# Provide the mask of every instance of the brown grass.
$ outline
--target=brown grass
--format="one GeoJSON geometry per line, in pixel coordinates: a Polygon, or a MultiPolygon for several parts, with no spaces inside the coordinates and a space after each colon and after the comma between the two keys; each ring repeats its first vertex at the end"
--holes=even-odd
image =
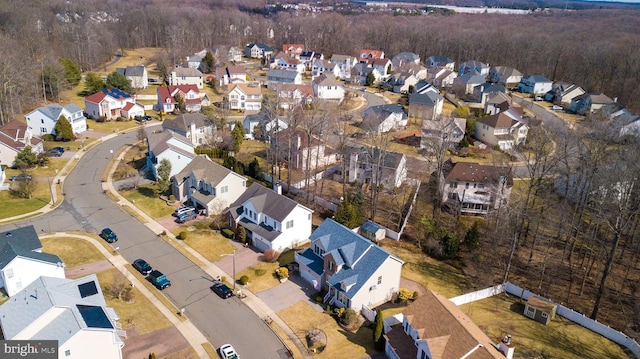
{"type": "Polygon", "coordinates": [[[237,279],[245,275],[249,276],[249,284],[248,289],[255,294],[272,288],[276,286],[280,283],[274,275],[275,270],[280,267],[278,263],[269,263],[260,261],[255,264],[237,273],[237,279]],[[263,270],[265,271],[263,275],[257,275],[256,270],[263,270]]]}
{"type": "MultiPolygon", "coordinates": [[[[160,359],[198,359],[200,358],[196,351],[190,346],[186,348],[181,350],[161,357],[160,359]]],[[[214,356],[209,355],[213,358],[215,358],[215,356],[214,356]]]]}
{"type": "Polygon", "coordinates": [[[87,241],[82,239],[71,237],[49,237],[41,240],[43,246],[42,251],[46,253],[56,254],[62,259],[66,267],[74,267],[107,259],[94,245],[87,241]]]}
{"type": "MultiPolygon", "coordinates": [[[[228,239],[224,237],[218,232],[208,228],[208,222],[202,222],[194,232],[188,232],[187,239],[183,241],[190,247],[211,262],[215,262],[221,259],[221,254],[225,254],[232,253],[235,248],[228,239]]],[[[173,232],[176,234],[187,229],[184,226],[173,232]]]]}

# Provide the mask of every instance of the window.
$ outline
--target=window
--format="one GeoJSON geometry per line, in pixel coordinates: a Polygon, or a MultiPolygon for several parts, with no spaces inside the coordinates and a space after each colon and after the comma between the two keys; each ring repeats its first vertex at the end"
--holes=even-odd
{"type": "Polygon", "coordinates": [[[292,220],[288,221],[286,223],[286,229],[292,228],[294,225],[294,221],[292,220]]]}
{"type": "Polygon", "coordinates": [[[311,220],[312,216],[312,215],[310,212],[308,215],[308,220],[311,220]]]}
{"type": "Polygon", "coordinates": [[[47,133],[47,129],[44,127],[42,128],[41,129],[41,133],[47,133]]]}
{"type": "Polygon", "coordinates": [[[330,261],[329,260],[328,267],[329,265],[329,270],[332,271],[334,270],[334,262],[330,261]]]}
{"type": "Polygon", "coordinates": [[[541,313],[541,314],[543,318],[548,318],[548,313],[544,312],[541,313]]]}
{"type": "Polygon", "coordinates": [[[68,349],[66,350],[65,351],[65,356],[70,356],[71,355],[71,351],[68,349]]]}
{"type": "Polygon", "coordinates": [[[228,186],[224,186],[220,188],[220,194],[227,193],[228,191],[228,186]]]}
{"type": "Polygon", "coordinates": [[[14,274],[13,270],[12,268],[8,268],[6,274],[7,272],[7,278],[13,278],[14,274]]]}
{"type": "Polygon", "coordinates": [[[469,189],[469,185],[471,184],[467,183],[466,182],[465,188],[468,189],[469,189]]]}
{"type": "Polygon", "coordinates": [[[41,119],[41,123],[44,124],[44,119],[41,119]]]}
{"type": "Polygon", "coordinates": [[[457,182],[452,182],[450,185],[451,188],[457,188],[458,184],[457,182]]]}
{"type": "Polygon", "coordinates": [[[377,283],[378,285],[382,283],[382,276],[379,276],[377,280],[377,283]]]}
{"type": "Polygon", "coordinates": [[[480,189],[484,189],[485,185],[483,184],[478,184],[478,188],[480,189]]]}

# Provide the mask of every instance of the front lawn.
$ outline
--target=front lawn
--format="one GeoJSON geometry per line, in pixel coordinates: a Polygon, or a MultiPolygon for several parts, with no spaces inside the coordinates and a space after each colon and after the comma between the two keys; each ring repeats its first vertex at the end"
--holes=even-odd
{"type": "Polygon", "coordinates": [[[248,288],[252,293],[256,294],[272,288],[276,286],[280,283],[274,274],[276,269],[281,266],[277,263],[269,263],[262,261],[260,261],[255,264],[241,271],[236,274],[237,279],[238,279],[245,275],[249,278],[249,284],[248,288]]]}
{"type": "Polygon", "coordinates": [[[232,253],[235,248],[229,241],[218,232],[209,228],[209,222],[196,222],[188,224],[197,228],[190,232],[186,230],[187,226],[174,231],[174,235],[178,235],[182,231],[187,231],[188,235],[186,240],[183,241],[190,247],[206,258],[209,262],[215,262],[220,260],[222,254],[232,253]]]}
{"type": "MultiPolygon", "coordinates": [[[[51,199],[51,192],[47,181],[38,181],[36,177],[34,177],[35,185],[35,189],[30,200],[25,198],[10,190],[0,191],[0,203],[3,203],[0,207],[0,219],[2,219],[24,214],[38,210],[49,204],[51,199]]],[[[16,183],[12,184],[12,188],[16,188],[16,183]]]]}
{"type": "Polygon", "coordinates": [[[65,266],[69,268],[104,260],[105,258],[95,246],[89,242],[85,240],[73,237],[49,237],[41,240],[43,248],[42,247],[42,252],[54,254],[59,256],[65,264],[65,266]]]}
{"type": "Polygon", "coordinates": [[[167,204],[164,200],[160,199],[157,193],[157,184],[148,184],[132,190],[125,190],[119,191],[120,194],[141,210],[154,219],[157,219],[169,216],[175,211],[175,207],[167,204]]]}

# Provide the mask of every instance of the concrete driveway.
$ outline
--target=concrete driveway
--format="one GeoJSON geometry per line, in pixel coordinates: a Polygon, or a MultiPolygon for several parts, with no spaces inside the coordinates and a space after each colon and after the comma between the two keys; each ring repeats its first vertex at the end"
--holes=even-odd
{"type": "Polygon", "coordinates": [[[323,312],[323,305],[314,301],[313,296],[319,292],[315,289],[299,276],[300,275],[291,275],[287,281],[278,285],[275,287],[257,294],[260,299],[276,313],[293,305],[301,301],[307,302],[313,308],[319,312],[323,312]]]}

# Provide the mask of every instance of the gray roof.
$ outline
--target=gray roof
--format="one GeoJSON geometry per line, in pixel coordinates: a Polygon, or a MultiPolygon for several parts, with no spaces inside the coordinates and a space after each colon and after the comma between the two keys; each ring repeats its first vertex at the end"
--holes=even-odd
{"type": "Polygon", "coordinates": [[[193,153],[187,152],[181,148],[171,145],[167,142],[173,138],[178,140],[192,147],[194,146],[191,141],[185,137],[174,132],[170,130],[166,130],[159,133],[150,134],[147,137],[149,145],[149,151],[154,153],[157,156],[162,153],[168,149],[172,149],[177,152],[186,155],[193,157],[195,156],[193,153]]]}
{"type": "Polygon", "coordinates": [[[411,94],[409,98],[409,105],[418,105],[435,106],[438,101],[442,101],[443,97],[436,93],[431,91],[428,91],[423,94],[417,93],[411,94]]]}
{"type": "Polygon", "coordinates": [[[342,87],[342,84],[337,81],[335,76],[333,74],[329,73],[323,73],[323,74],[317,77],[312,82],[319,86],[337,86],[342,87]]]}
{"type": "Polygon", "coordinates": [[[86,329],[96,330],[103,329],[116,331],[109,317],[104,298],[95,273],[90,275],[76,280],[46,277],[40,277],[31,284],[10,299],[0,307],[0,323],[5,339],[10,339],[14,337],[36,321],[43,325],[38,332],[31,337],[43,340],[58,340],[60,346],[80,331],[86,329]],[[43,318],[53,307],[62,312],[52,320],[43,318]]]}
{"type": "Polygon", "coordinates": [[[505,77],[516,76],[522,76],[522,73],[521,73],[517,70],[513,68],[505,66],[495,66],[493,69],[495,73],[497,73],[505,77]]]}
{"type": "Polygon", "coordinates": [[[128,66],[125,68],[116,68],[117,72],[122,74],[125,76],[136,77],[140,77],[144,75],[144,73],[145,67],[141,65],[137,66],[128,66]]]}
{"type": "Polygon", "coordinates": [[[445,65],[449,63],[453,63],[455,61],[445,56],[433,55],[434,56],[430,56],[427,60],[430,62],[434,62],[440,64],[445,65]]]}
{"type": "Polygon", "coordinates": [[[186,114],[182,114],[178,116],[173,119],[165,119],[162,125],[163,130],[172,130],[177,131],[182,133],[186,133],[189,128],[191,124],[195,124],[196,128],[206,127],[214,124],[207,117],[200,113],[188,113],[186,114]]]}
{"type": "Polygon", "coordinates": [[[268,73],[267,78],[268,76],[268,80],[272,80],[285,79],[292,81],[296,80],[295,79],[298,75],[297,71],[293,71],[281,69],[271,69],[268,73]]]}
{"type": "Polygon", "coordinates": [[[285,196],[279,194],[269,188],[266,187],[254,182],[230,207],[231,213],[235,215],[238,208],[242,206],[245,202],[250,201],[258,212],[266,215],[280,222],[282,222],[299,204],[285,196]]]}
{"type": "Polygon", "coordinates": [[[179,77],[202,77],[203,75],[200,71],[194,68],[175,67],[171,72],[175,72],[176,76],[179,77]]]}
{"type": "Polygon", "coordinates": [[[330,61],[337,62],[342,62],[346,61],[350,59],[354,59],[354,56],[347,55],[333,54],[330,61]]]}
{"type": "Polygon", "coordinates": [[[419,61],[420,57],[420,56],[414,53],[410,52],[401,52],[399,53],[393,57],[392,61],[401,60],[411,61],[411,62],[415,61],[419,61]]]}
{"type": "Polygon", "coordinates": [[[404,111],[401,105],[397,104],[385,104],[383,105],[371,106],[365,110],[366,113],[383,114],[387,114],[400,113],[404,114],[404,111]]]}
{"type": "Polygon", "coordinates": [[[80,112],[84,111],[81,108],[74,104],[69,104],[64,106],[64,107],[59,104],[52,104],[50,105],[44,106],[37,109],[39,111],[49,118],[55,121],[60,117],[63,108],[72,113],[80,112]]]}
{"type": "Polygon", "coordinates": [[[56,255],[45,253],[36,252],[42,249],[41,243],[33,226],[29,226],[23,227],[0,233],[0,268],[4,268],[8,264],[17,257],[29,258],[37,261],[46,262],[54,264],[63,263],[61,259],[56,255]]]}
{"type": "Polygon", "coordinates": [[[214,162],[206,155],[198,155],[179,173],[173,177],[180,181],[185,178],[193,174],[197,181],[203,181],[215,187],[230,174],[234,173],[233,171],[214,162]]]}

